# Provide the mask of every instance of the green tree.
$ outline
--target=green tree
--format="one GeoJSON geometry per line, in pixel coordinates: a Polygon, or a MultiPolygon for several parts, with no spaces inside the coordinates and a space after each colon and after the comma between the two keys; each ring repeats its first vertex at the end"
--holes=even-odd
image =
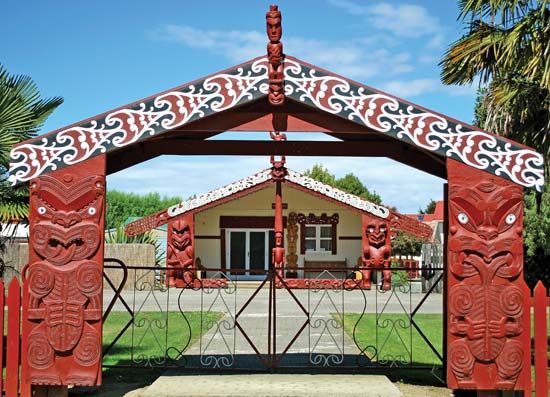
{"type": "Polygon", "coordinates": [[[182,197],[162,197],[157,193],[150,193],[142,195],[134,193],[130,193],[116,190],[111,190],[107,192],[107,206],[106,229],[112,229],[116,228],[125,222],[130,217],[142,217],[157,212],[182,201],[182,197]]]}
{"type": "Polygon", "coordinates": [[[349,173],[340,178],[336,178],[336,176],[328,171],[328,169],[321,165],[315,164],[311,169],[303,172],[303,174],[313,179],[344,191],[353,194],[371,202],[378,204],[382,202],[381,198],[375,191],[371,192],[361,181],[357,176],[352,173],[349,173]]]}
{"type": "Polygon", "coordinates": [[[467,28],[467,33],[449,47],[441,63],[442,71],[442,81],[446,84],[470,84],[479,78],[482,89],[478,101],[477,121],[482,128],[498,133],[535,148],[545,155],[547,168],[550,151],[550,0],[459,0],[460,15],[467,28]]]}
{"type": "Polygon", "coordinates": [[[41,98],[38,88],[30,77],[21,75],[10,75],[0,63],[0,222],[7,222],[25,220],[28,213],[28,195],[26,187],[12,188],[7,181],[7,173],[9,166],[9,153],[14,144],[37,135],[40,128],[51,114],[64,100],[59,97],[45,99],[41,98]]]}
{"type": "Polygon", "coordinates": [[[335,186],[336,182],[335,175],[331,174],[326,167],[320,164],[314,164],[311,169],[303,171],[303,174],[313,179],[331,186],[335,186]]]}
{"type": "Polygon", "coordinates": [[[419,214],[433,214],[435,211],[436,206],[436,202],[434,199],[430,199],[429,203],[426,205],[425,209],[419,208],[419,214]]]}
{"type": "Polygon", "coordinates": [[[398,232],[395,238],[393,239],[391,244],[392,248],[392,255],[403,256],[407,257],[407,258],[420,255],[421,251],[422,244],[422,240],[416,237],[406,233],[398,232]]]}

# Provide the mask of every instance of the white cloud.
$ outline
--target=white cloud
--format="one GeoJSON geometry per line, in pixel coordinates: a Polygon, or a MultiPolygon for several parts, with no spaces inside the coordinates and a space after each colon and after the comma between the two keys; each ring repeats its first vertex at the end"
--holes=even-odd
{"type": "Polygon", "coordinates": [[[265,52],[266,40],[265,34],[255,31],[232,31],[210,30],[199,29],[186,25],[167,25],[151,33],[151,36],[155,39],[180,42],[192,48],[196,48],[205,49],[217,54],[221,54],[234,61],[240,61],[255,57],[265,52]]]}
{"type": "MultiPolygon", "coordinates": [[[[344,42],[319,40],[293,36],[285,38],[284,45],[285,53],[304,59],[314,64],[355,79],[368,79],[381,74],[395,75],[412,70],[411,55],[406,52],[392,53],[383,48],[376,47],[382,45],[374,40],[358,39],[344,42]]],[[[151,37],[158,40],[173,41],[178,42],[192,48],[204,49],[213,53],[222,55],[234,62],[238,62],[258,56],[265,53],[266,38],[264,34],[257,31],[235,31],[207,30],[198,29],[187,25],[167,25],[152,32],[151,37]]]]}
{"type": "Polygon", "coordinates": [[[418,5],[410,4],[392,4],[384,2],[380,2],[375,4],[363,5],[347,0],[329,0],[329,3],[344,10],[353,15],[363,16],[375,27],[400,37],[420,37],[426,35],[440,32],[442,29],[438,18],[430,14],[426,8],[418,5]]]}
{"type": "MultiPolygon", "coordinates": [[[[188,197],[194,194],[201,194],[257,172],[270,166],[268,156],[245,157],[241,156],[212,156],[186,157],[164,156],[135,166],[108,177],[108,188],[141,193],[155,191],[163,195],[188,197]]],[[[317,163],[322,164],[339,177],[351,172],[358,176],[368,188],[380,194],[385,204],[397,207],[400,212],[413,213],[426,205],[431,198],[442,199],[442,180],[389,159],[383,158],[302,157],[287,157],[287,166],[297,171],[302,171],[317,163]]]]}

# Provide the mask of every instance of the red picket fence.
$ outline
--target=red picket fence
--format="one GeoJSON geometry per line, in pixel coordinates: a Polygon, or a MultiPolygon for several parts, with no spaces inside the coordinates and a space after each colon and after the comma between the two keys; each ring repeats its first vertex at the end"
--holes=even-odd
{"type": "Polygon", "coordinates": [[[0,280],[0,307],[4,308],[0,312],[0,325],[2,329],[3,338],[0,339],[0,348],[3,373],[5,377],[0,376],[0,392],[3,392],[5,396],[18,396],[20,392],[22,396],[30,396],[30,385],[23,383],[20,378],[20,369],[21,359],[20,355],[21,337],[21,289],[19,281],[14,277],[8,286],[7,291],[2,280],[0,280]],[[7,322],[5,318],[7,315],[7,322]]]}
{"type": "Polygon", "coordinates": [[[548,356],[547,358],[548,350],[548,315],[547,310],[550,303],[547,290],[539,280],[534,290],[533,299],[534,331],[534,344],[533,349],[534,353],[535,375],[535,380],[534,384],[537,397],[548,397],[548,356]]]}

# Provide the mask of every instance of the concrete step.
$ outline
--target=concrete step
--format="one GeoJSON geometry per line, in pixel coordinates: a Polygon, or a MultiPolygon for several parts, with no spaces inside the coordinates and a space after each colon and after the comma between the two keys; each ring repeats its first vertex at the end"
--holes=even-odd
{"type": "Polygon", "coordinates": [[[220,396],[242,397],[263,396],[267,397],[284,396],[300,397],[304,396],[327,397],[341,396],[384,397],[403,397],[402,393],[386,376],[378,375],[330,375],[320,374],[316,375],[304,374],[256,374],[236,375],[232,374],[224,375],[180,375],[174,371],[169,371],[158,379],[144,391],[143,396],[154,397],[220,396]]]}

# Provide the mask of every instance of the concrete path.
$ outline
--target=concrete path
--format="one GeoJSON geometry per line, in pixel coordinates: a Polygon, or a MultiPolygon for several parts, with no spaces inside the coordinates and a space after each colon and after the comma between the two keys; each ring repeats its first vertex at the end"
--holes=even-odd
{"type": "MultiPolygon", "coordinates": [[[[346,357],[355,357],[359,352],[356,346],[345,332],[340,322],[335,320],[344,310],[344,303],[342,291],[325,290],[309,294],[308,299],[299,300],[304,310],[310,314],[310,324],[302,329],[307,319],[307,315],[287,291],[279,290],[276,296],[285,304],[277,304],[275,317],[270,320],[276,322],[276,351],[279,355],[285,350],[287,354],[281,360],[280,365],[307,366],[329,366],[343,364],[346,357]],[[295,335],[299,336],[293,341],[295,335]]],[[[202,303],[212,311],[223,311],[225,315],[203,338],[186,352],[190,365],[199,363],[192,360],[200,360],[200,365],[215,368],[231,367],[236,368],[256,368],[262,365],[261,359],[254,352],[251,342],[262,355],[268,354],[268,338],[269,320],[267,309],[268,290],[261,290],[254,300],[236,317],[242,306],[237,306],[236,313],[225,300],[221,289],[220,294],[204,297],[202,303]],[[242,329],[236,326],[235,318],[242,329]],[[244,336],[243,331],[251,341],[244,336]]]]}
{"type": "Polygon", "coordinates": [[[149,397],[217,396],[254,397],[264,396],[268,397],[281,396],[312,396],[319,397],[350,396],[375,397],[403,397],[399,389],[384,376],[376,375],[306,375],[298,374],[286,375],[280,374],[226,375],[214,375],[184,376],[169,372],[157,379],[143,394],[149,397]]]}

